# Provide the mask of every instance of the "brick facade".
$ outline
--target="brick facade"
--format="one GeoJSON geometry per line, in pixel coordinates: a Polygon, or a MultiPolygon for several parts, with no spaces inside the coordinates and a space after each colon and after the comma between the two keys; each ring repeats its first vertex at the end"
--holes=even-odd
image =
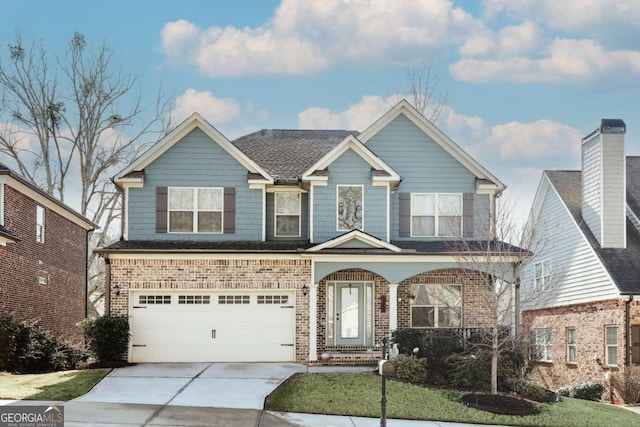
{"type": "MultiPolygon", "coordinates": [[[[552,337],[552,362],[538,362],[534,365],[533,376],[542,386],[555,391],[561,387],[587,381],[595,381],[605,385],[604,401],[619,400],[615,391],[611,388],[608,376],[623,373],[628,362],[625,345],[626,301],[614,299],[594,303],[571,305],[553,308],[527,311],[523,312],[523,325],[526,337],[532,329],[551,329],[552,337]],[[606,366],[606,351],[605,330],[607,326],[617,326],[617,366],[606,366]],[[567,349],[566,332],[568,328],[575,328],[576,354],[576,363],[567,362],[567,349]]],[[[640,304],[637,300],[630,303],[630,325],[640,324],[640,304]]]]}
{"type": "Polygon", "coordinates": [[[20,319],[39,322],[40,326],[63,338],[79,343],[82,341],[82,331],[76,324],[85,318],[87,235],[84,229],[50,209],[45,209],[45,236],[44,243],[36,242],[36,207],[39,203],[8,185],[4,185],[4,226],[21,240],[0,247],[0,309],[12,313],[20,319]],[[38,283],[39,276],[45,277],[47,282],[44,286],[38,283]]]}
{"type": "Polygon", "coordinates": [[[309,322],[308,297],[302,295],[302,286],[310,284],[311,270],[311,260],[245,259],[116,259],[110,260],[110,314],[115,315],[127,315],[129,304],[129,289],[155,289],[160,290],[197,289],[220,290],[224,289],[247,290],[296,290],[296,362],[305,363],[308,358],[309,346],[309,322]],[[117,285],[120,289],[120,295],[116,295],[113,289],[117,285]]]}

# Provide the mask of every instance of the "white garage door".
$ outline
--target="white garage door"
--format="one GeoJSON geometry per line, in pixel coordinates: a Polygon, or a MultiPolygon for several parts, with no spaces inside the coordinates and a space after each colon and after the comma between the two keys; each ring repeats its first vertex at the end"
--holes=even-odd
{"type": "Polygon", "coordinates": [[[146,362],[274,362],[294,361],[295,321],[294,292],[205,291],[201,292],[132,291],[130,297],[132,346],[130,360],[135,363],[146,362]]]}

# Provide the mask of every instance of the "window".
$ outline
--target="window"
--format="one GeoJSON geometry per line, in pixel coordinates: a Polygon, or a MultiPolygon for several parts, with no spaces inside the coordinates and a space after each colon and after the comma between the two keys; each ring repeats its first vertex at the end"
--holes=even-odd
{"type": "Polygon", "coordinates": [[[422,193],[411,193],[411,237],[439,236],[446,237],[453,236],[458,237],[462,235],[462,194],[444,194],[422,193]]]}
{"type": "Polygon", "coordinates": [[[534,266],[535,292],[542,292],[549,289],[551,280],[551,260],[546,260],[536,263],[534,266]]]}
{"type": "Polygon", "coordinates": [[[258,295],[257,298],[257,304],[287,304],[288,302],[288,296],[286,295],[258,295]]]}
{"type": "Polygon", "coordinates": [[[412,291],[415,298],[414,303],[411,308],[411,326],[415,328],[436,328],[461,327],[461,287],[456,285],[418,284],[413,286],[412,291]]]}
{"type": "Polygon", "coordinates": [[[552,362],[552,333],[550,329],[535,329],[530,332],[530,346],[532,353],[532,357],[536,360],[546,362],[552,362]]]}
{"type": "Polygon", "coordinates": [[[573,364],[577,363],[576,344],[576,328],[567,328],[566,345],[567,343],[567,362],[573,364]]]}
{"type": "Polygon", "coordinates": [[[337,185],[337,231],[348,231],[356,229],[363,229],[363,186],[345,186],[337,185]]]}
{"type": "Polygon", "coordinates": [[[618,348],[617,341],[617,332],[618,328],[615,326],[607,326],[605,329],[606,353],[606,365],[611,366],[617,366],[617,352],[618,348]]]}
{"type": "Polygon", "coordinates": [[[210,296],[208,295],[179,295],[178,298],[178,304],[210,304],[210,296]]]}
{"type": "Polygon", "coordinates": [[[280,237],[296,237],[300,236],[300,224],[301,198],[299,193],[275,193],[275,236],[280,237]]]}
{"type": "Polygon", "coordinates": [[[171,304],[171,295],[139,295],[139,304],[144,304],[148,305],[151,304],[158,305],[171,304]]]}
{"type": "Polygon", "coordinates": [[[47,285],[48,281],[46,276],[38,276],[38,284],[41,285],[47,285]]]}
{"type": "Polygon", "coordinates": [[[222,233],[223,188],[186,188],[169,188],[168,192],[169,202],[169,232],[194,233],[222,233]]]}
{"type": "Polygon", "coordinates": [[[218,298],[218,304],[249,304],[250,302],[250,296],[248,295],[219,295],[218,298]]]}
{"type": "Polygon", "coordinates": [[[36,213],[36,241],[40,243],[44,243],[45,235],[45,209],[41,206],[37,206],[36,213]]]}

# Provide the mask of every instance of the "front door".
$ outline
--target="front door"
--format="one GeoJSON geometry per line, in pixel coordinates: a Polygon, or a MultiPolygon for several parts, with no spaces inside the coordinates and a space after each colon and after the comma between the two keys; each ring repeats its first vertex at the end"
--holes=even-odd
{"type": "Polygon", "coordinates": [[[329,345],[352,346],[372,345],[373,339],[373,285],[369,283],[336,282],[328,285],[328,326],[329,332],[328,337],[329,345]]]}

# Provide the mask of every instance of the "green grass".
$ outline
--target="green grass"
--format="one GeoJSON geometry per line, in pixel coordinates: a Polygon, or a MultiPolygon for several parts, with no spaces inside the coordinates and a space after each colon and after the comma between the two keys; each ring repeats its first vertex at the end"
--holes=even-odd
{"type": "Polygon", "coordinates": [[[75,398],[86,393],[110,371],[107,369],[90,369],[92,370],[70,371],[65,371],[42,374],[30,374],[18,375],[0,374],[0,399],[23,400],[42,400],[65,401],[75,398]]]}
{"type": "MultiPolygon", "coordinates": [[[[456,391],[433,389],[388,380],[387,385],[387,418],[427,420],[482,424],[494,424],[520,426],[571,427],[582,427],[586,425],[611,426],[640,425],[640,416],[627,410],[608,405],[574,399],[563,399],[560,403],[541,405],[541,414],[530,416],[510,416],[494,414],[469,408],[458,401],[461,394],[456,391]]],[[[314,374],[296,374],[279,387],[267,398],[265,409],[276,411],[344,415],[368,417],[379,417],[381,388],[379,376],[371,373],[318,373],[314,374]]]]}

